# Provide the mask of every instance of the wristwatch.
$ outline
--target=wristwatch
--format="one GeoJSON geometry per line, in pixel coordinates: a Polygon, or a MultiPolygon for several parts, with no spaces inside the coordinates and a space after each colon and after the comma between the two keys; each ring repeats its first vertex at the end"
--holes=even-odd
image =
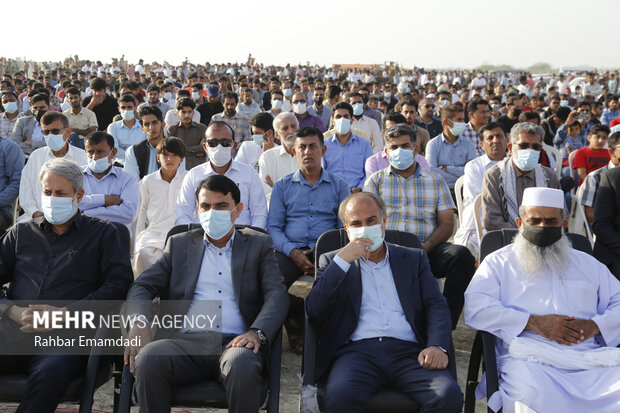
{"type": "Polygon", "coordinates": [[[262,345],[265,345],[267,342],[267,337],[261,329],[251,328],[250,330],[255,332],[257,335],[262,345]]]}

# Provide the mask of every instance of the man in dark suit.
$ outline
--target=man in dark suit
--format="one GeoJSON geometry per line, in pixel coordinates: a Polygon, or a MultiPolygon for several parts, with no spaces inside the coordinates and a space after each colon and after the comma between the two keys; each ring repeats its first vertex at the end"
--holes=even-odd
{"type": "Polygon", "coordinates": [[[262,386],[269,346],[281,326],[288,311],[288,297],[283,276],[278,267],[271,239],[268,235],[249,229],[236,230],[233,225],[243,209],[239,188],[233,181],[222,175],[212,175],[201,181],[196,192],[198,211],[202,228],[171,237],[161,258],[138,278],[130,289],[127,300],[127,313],[134,318],[129,337],[142,336],[142,346],[126,348],[125,362],[130,364],[135,376],[138,399],[142,413],[170,412],[171,386],[211,379],[219,378],[226,390],[229,412],[257,412],[265,396],[262,386]],[[177,309],[176,314],[199,315],[198,305],[208,300],[221,300],[221,321],[216,320],[214,328],[201,331],[190,329],[159,329],[154,341],[150,343],[151,299],[160,296],[162,308],[170,300],[188,300],[185,308],[177,309]],[[215,345],[222,355],[209,355],[209,345],[215,338],[220,341],[215,345]]]}
{"type": "Polygon", "coordinates": [[[596,237],[593,253],[595,257],[609,268],[612,273],[616,278],[620,279],[620,167],[616,167],[610,169],[602,174],[596,195],[594,205],[594,216],[593,231],[596,237]]]}
{"type": "Polygon", "coordinates": [[[341,204],[339,214],[351,241],[343,248],[321,256],[316,281],[306,301],[306,310],[311,321],[317,325],[318,339],[316,370],[318,379],[327,379],[326,392],[326,412],[363,412],[362,404],[381,388],[389,387],[402,392],[419,402],[425,412],[461,412],[463,397],[458,385],[447,369],[451,330],[451,316],[447,305],[430,270],[429,261],[424,251],[387,244],[383,240],[387,215],[384,202],[374,194],[362,192],[353,194],[341,204]]]}

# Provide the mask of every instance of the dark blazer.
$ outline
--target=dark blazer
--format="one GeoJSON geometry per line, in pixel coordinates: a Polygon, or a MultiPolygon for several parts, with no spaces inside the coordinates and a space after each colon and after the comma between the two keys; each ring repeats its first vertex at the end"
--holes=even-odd
{"type": "Polygon", "coordinates": [[[594,216],[593,231],[596,236],[596,240],[593,251],[593,254],[598,260],[607,265],[616,278],[620,279],[620,167],[610,169],[602,174],[594,203],[594,216]]]}
{"type": "MultiPolygon", "coordinates": [[[[231,272],[234,292],[241,315],[248,327],[261,329],[271,342],[279,330],[287,314],[289,305],[288,293],[284,283],[284,278],[277,263],[271,238],[267,235],[250,229],[237,229],[233,243],[231,261],[231,272]]],[[[187,308],[192,299],[200,271],[205,248],[203,228],[172,236],[167,244],[162,257],[153,265],[139,276],[130,289],[127,298],[127,310],[128,315],[143,314],[151,319],[152,306],[147,303],[158,295],[161,300],[161,306],[165,307],[165,300],[187,300],[187,308]]],[[[155,339],[171,337],[175,330],[159,328],[155,339]]],[[[178,308],[175,313],[179,314],[178,308]]]]}
{"type": "MultiPolygon", "coordinates": [[[[352,263],[346,274],[333,260],[339,250],[324,254],[320,258],[316,281],[306,300],[306,311],[310,320],[317,325],[316,377],[319,378],[326,373],[337,351],[346,344],[357,326],[361,304],[362,292],[361,272],[358,260],[352,263]]],[[[446,302],[431,271],[428,259],[423,250],[388,244],[389,260],[394,281],[404,313],[422,347],[437,346],[449,349],[451,341],[451,316],[446,302]]]]}

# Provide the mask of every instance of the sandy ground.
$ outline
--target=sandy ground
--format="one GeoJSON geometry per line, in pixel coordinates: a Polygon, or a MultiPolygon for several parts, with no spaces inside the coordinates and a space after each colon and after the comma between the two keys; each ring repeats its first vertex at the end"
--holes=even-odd
{"type": "MultiPolygon", "coordinates": [[[[285,337],[283,347],[280,402],[280,412],[285,413],[293,413],[299,411],[299,401],[298,380],[297,375],[301,367],[301,357],[296,355],[288,350],[288,344],[285,337]]],[[[464,325],[462,316],[459,325],[453,334],[457,363],[457,368],[458,382],[463,392],[465,388],[465,383],[470,352],[475,332],[464,325]]],[[[107,411],[112,411],[113,402],[112,385],[111,381],[96,391],[94,408],[98,410],[107,411]]],[[[225,412],[225,410],[213,409],[173,409],[173,411],[206,412],[225,412]]],[[[476,412],[486,412],[485,404],[479,401],[477,404],[476,412]]],[[[138,412],[139,408],[133,407],[131,413],[138,412]]]]}

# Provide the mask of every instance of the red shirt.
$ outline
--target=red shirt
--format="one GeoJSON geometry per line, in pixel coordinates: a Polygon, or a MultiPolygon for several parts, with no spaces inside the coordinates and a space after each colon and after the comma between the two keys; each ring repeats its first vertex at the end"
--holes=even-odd
{"type": "Polygon", "coordinates": [[[577,150],[573,160],[573,169],[580,168],[586,168],[586,172],[589,173],[606,165],[610,162],[610,157],[608,149],[603,149],[596,151],[589,147],[584,147],[577,150]]]}
{"type": "Polygon", "coordinates": [[[614,119],[610,122],[609,126],[610,128],[615,126],[619,124],[620,124],[620,117],[614,119]]]}

